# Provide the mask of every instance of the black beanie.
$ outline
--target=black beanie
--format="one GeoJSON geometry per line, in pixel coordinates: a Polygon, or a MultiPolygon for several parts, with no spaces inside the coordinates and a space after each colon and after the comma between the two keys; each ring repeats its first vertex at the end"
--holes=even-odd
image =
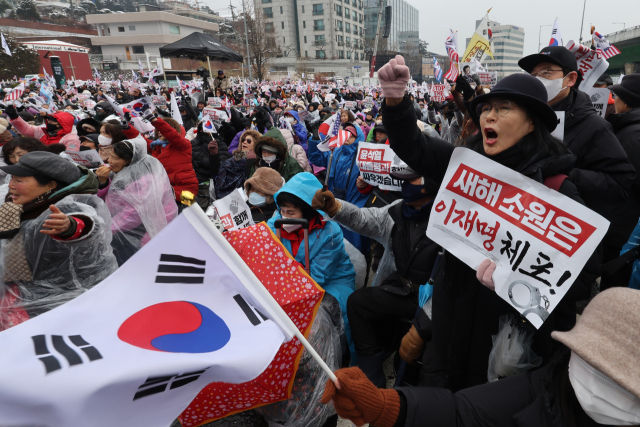
{"type": "Polygon", "coordinates": [[[640,107],[640,74],[625,75],[621,83],[609,87],[610,90],[617,96],[621,98],[621,100],[631,108],[636,108],[640,107]]]}

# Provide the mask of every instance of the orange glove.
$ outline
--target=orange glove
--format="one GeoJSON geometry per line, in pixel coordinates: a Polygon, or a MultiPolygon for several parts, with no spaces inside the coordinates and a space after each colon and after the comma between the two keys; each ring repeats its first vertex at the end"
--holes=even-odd
{"type": "Polygon", "coordinates": [[[331,217],[335,216],[341,208],[340,202],[336,199],[331,191],[326,191],[318,190],[314,196],[312,203],[312,208],[316,210],[321,210],[331,217]]]}
{"type": "Polygon", "coordinates": [[[399,351],[401,359],[406,361],[410,364],[414,364],[422,352],[424,345],[424,341],[419,335],[415,327],[412,324],[410,331],[403,337],[399,351]]]}
{"type": "Polygon", "coordinates": [[[393,427],[400,413],[400,395],[393,389],[378,389],[365,375],[358,367],[339,369],[335,374],[338,379],[339,390],[331,380],[327,381],[321,401],[325,405],[333,399],[335,409],[339,416],[350,420],[358,426],[369,424],[378,427],[393,427]]]}

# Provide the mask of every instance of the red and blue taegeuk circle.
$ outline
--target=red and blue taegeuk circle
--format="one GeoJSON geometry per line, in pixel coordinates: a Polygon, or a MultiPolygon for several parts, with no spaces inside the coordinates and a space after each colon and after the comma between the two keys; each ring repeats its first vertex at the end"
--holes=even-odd
{"type": "Polygon", "coordinates": [[[231,333],[224,320],[217,315],[210,309],[198,303],[183,301],[174,301],[156,304],[145,308],[132,315],[122,323],[118,331],[118,336],[120,340],[137,347],[154,351],[177,353],[205,353],[217,351],[225,346],[230,341],[231,333]]]}

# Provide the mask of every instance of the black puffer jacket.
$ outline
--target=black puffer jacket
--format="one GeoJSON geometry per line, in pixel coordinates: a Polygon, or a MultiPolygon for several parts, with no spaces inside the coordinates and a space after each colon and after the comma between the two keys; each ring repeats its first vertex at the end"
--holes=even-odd
{"type": "Polygon", "coordinates": [[[208,143],[214,139],[212,135],[202,131],[201,125],[199,125],[199,130],[196,137],[191,141],[192,147],[192,162],[195,173],[199,183],[207,182],[213,177],[217,176],[221,162],[229,158],[228,148],[225,142],[220,139],[216,139],[219,148],[217,155],[211,155],[208,150],[208,143]]]}
{"type": "Polygon", "coordinates": [[[422,387],[398,388],[403,400],[403,410],[394,427],[410,427],[427,426],[450,427],[486,426],[497,427],[566,427],[563,417],[562,410],[566,408],[572,408],[574,425],[581,427],[595,427],[600,426],[583,411],[569,383],[563,388],[557,385],[559,376],[566,375],[570,352],[565,348],[558,352],[551,363],[540,369],[531,373],[522,373],[508,378],[459,391],[455,394],[445,389],[422,387]],[[566,401],[568,405],[562,405],[561,400],[566,401]]]}
{"type": "MultiPolygon", "coordinates": [[[[433,298],[432,339],[425,355],[426,363],[422,370],[421,384],[448,388],[455,391],[487,382],[488,357],[492,347],[492,335],[499,333],[499,318],[506,314],[518,315],[517,311],[495,293],[479,283],[473,270],[448,252],[435,280],[433,298]]],[[[383,123],[387,132],[391,147],[399,157],[417,172],[439,183],[443,180],[453,151],[456,147],[438,138],[433,138],[420,132],[416,124],[415,111],[409,97],[405,98],[398,106],[389,107],[383,102],[382,109],[383,123]]],[[[599,264],[594,253],[562,300],[542,326],[534,333],[533,350],[547,362],[560,345],[549,337],[552,330],[567,331],[575,325],[576,314],[575,301],[589,298],[591,286],[599,274],[599,264]]],[[[543,182],[544,178],[562,173],[569,174],[576,158],[571,153],[560,156],[544,158],[540,155],[525,159],[513,169],[538,182],[543,182]]],[[[569,180],[565,180],[559,189],[562,194],[582,203],[575,185],[569,180]]],[[[470,148],[481,153],[481,144],[470,148]]]]}
{"type": "Polygon", "coordinates": [[[633,182],[636,178],[635,170],[629,161],[625,152],[613,132],[610,124],[597,114],[587,94],[578,90],[571,90],[570,94],[564,99],[552,106],[555,111],[565,111],[564,143],[567,148],[577,155],[577,161],[575,167],[571,172],[570,179],[576,186],[587,207],[597,212],[611,221],[615,223],[615,214],[620,208],[620,204],[627,199],[627,192],[631,191],[633,182]]]}
{"type": "MultiPolygon", "coordinates": [[[[640,171],[640,108],[635,108],[625,113],[619,114],[610,114],[607,120],[612,126],[616,137],[619,141],[636,171],[640,171]]],[[[634,189],[637,193],[640,189],[640,174],[637,174],[634,184],[634,189]]]]}

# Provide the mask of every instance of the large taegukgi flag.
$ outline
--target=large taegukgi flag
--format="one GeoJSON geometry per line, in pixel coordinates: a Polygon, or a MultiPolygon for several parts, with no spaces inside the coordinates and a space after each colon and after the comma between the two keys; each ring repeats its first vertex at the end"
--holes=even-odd
{"type": "Polygon", "coordinates": [[[132,426],[166,427],[181,413],[206,385],[213,383],[239,384],[254,380],[269,366],[285,341],[291,342],[291,330],[273,305],[277,304],[259,283],[221,234],[215,230],[199,207],[195,206],[184,212],[110,277],[83,295],[53,310],[0,333],[0,407],[0,426],[22,426],[31,425],[54,427],[101,426],[132,426]]]}

